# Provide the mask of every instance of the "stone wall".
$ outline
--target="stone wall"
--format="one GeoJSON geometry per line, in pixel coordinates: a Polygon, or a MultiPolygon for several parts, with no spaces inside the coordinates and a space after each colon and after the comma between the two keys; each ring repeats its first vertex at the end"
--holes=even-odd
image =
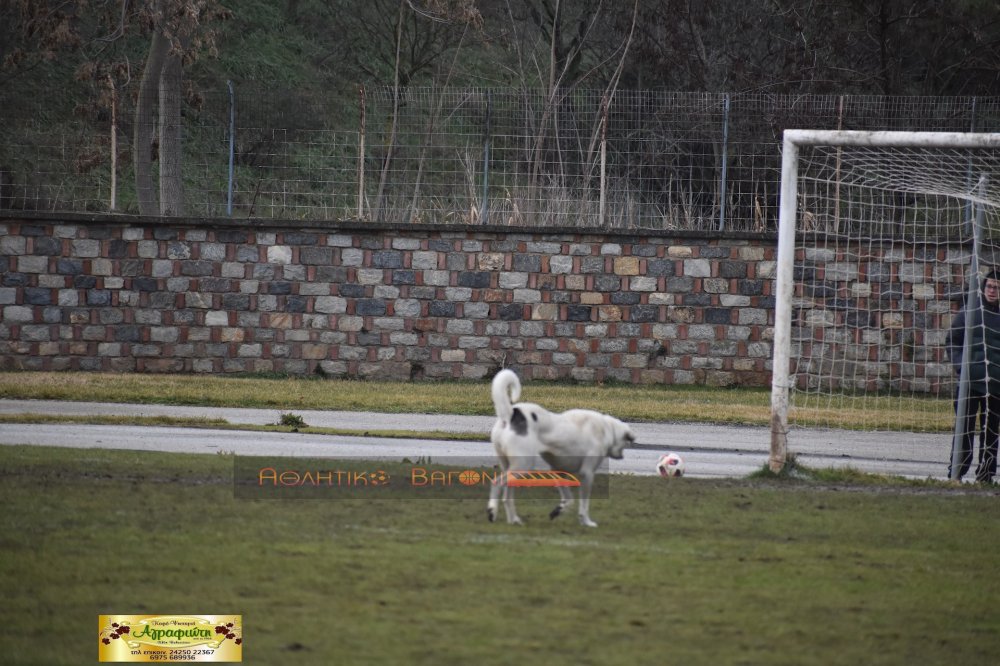
{"type": "Polygon", "coordinates": [[[527,379],[764,386],[770,384],[775,238],[761,235],[584,233],[565,229],[514,230],[498,227],[382,226],[363,224],[243,220],[169,220],[113,216],[0,214],[0,366],[4,369],[219,373],[268,372],[378,378],[483,378],[502,366],[513,366],[527,379]]]}
{"type": "MultiPolygon", "coordinates": [[[[956,379],[947,355],[947,337],[954,315],[963,300],[970,263],[970,248],[959,243],[890,243],[866,242],[820,244],[798,248],[795,265],[797,285],[792,309],[791,352],[796,388],[821,393],[841,391],[887,391],[951,396],[956,379]]],[[[986,251],[983,261],[994,265],[996,257],[986,251]]]]}

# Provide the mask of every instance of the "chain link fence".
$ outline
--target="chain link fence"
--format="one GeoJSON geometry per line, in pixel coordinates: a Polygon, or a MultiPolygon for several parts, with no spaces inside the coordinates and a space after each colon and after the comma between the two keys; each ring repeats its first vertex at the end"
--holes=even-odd
{"type": "MultiPolygon", "coordinates": [[[[185,215],[329,220],[360,219],[408,223],[524,225],[630,229],[767,231],[776,228],[781,135],[784,128],[878,130],[1000,131],[1000,98],[729,94],[620,90],[612,97],[593,90],[558,91],[484,88],[361,88],[349,95],[309,94],[302,91],[233,87],[188,99],[183,116],[183,199],[185,215]]],[[[79,114],[7,99],[0,135],[0,209],[138,213],[133,156],[134,95],[122,90],[114,104],[79,114]]],[[[155,179],[159,145],[141,146],[150,151],[155,179]]]]}

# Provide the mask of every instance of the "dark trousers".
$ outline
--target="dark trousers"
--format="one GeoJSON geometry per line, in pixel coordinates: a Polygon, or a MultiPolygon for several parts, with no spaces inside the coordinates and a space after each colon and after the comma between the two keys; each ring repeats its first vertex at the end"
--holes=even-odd
{"type": "MultiPolygon", "coordinates": [[[[962,478],[968,471],[972,463],[977,416],[979,416],[979,427],[980,443],[978,465],[976,475],[978,481],[991,481],[997,470],[998,439],[1000,441],[1000,396],[969,394],[964,415],[958,415],[958,399],[956,391],[955,406],[956,418],[964,418],[958,479],[962,478]]],[[[949,465],[949,477],[951,477],[951,469],[949,465]]]]}

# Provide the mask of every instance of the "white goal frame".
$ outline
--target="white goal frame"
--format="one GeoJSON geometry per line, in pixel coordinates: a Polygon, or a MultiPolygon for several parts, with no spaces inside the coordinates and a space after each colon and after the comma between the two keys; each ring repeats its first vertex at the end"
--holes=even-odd
{"type": "MultiPolygon", "coordinates": [[[[798,201],[798,164],[799,150],[801,146],[926,148],[973,149],[1000,149],[1000,133],[815,130],[789,129],[784,131],[781,176],[775,295],[774,345],[772,370],[770,470],[777,473],[784,469],[788,456],[788,426],[789,392],[794,379],[789,375],[791,343],[791,320],[794,289],[794,263],[798,201]]],[[[973,251],[973,262],[978,251],[973,251]]]]}

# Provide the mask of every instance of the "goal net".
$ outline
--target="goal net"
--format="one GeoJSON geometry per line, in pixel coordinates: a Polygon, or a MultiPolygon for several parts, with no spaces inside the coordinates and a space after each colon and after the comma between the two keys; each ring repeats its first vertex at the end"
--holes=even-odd
{"type": "Polygon", "coordinates": [[[794,450],[794,435],[789,443],[789,426],[940,432],[944,448],[955,423],[953,403],[960,383],[949,359],[948,336],[953,319],[969,295],[977,297],[981,276],[1000,263],[1000,134],[786,130],[784,136],[778,246],[772,396],[772,440],[770,466],[776,471],[784,466],[789,449],[794,450]]]}

